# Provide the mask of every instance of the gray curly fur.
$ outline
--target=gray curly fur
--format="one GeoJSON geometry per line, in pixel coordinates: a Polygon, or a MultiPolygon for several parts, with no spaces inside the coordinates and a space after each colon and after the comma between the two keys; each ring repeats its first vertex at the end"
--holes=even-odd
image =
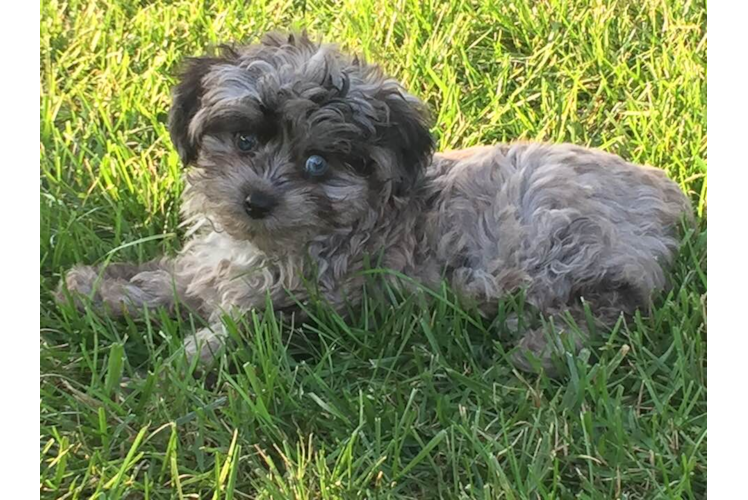
{"type": "MultiPolygon", "coordinates": [[[[180,255],[144,264],[116,264],[104,268],[74,267],[63,281],[70,292],[88,295],[94,304],[114,314],[140,314],[144,308],[173,308],[178,301],[208,317],[212,326],[185,339],[187,353],[208,362],[223,343],[222,313],[237,315],[264,308],[268,294],[276,310],[293,310],[297,303],[308,299],[307,280],[313,281],[321,295],[341,313],[361,299],[366,262],[375,255],[382,266],[402,273],[431,288],[446,280],[460,297],[487,315],[495,314],[499,298],[524,289],[527,302],[563,326],[565,317],[583,318],[582,302],[587,302],[601,324],[609,326],[621,315],[648,308],[651,294],[666,287],[666,268],[677,250],[679,221],[691,214],[688,198],[658,169],[633,165],[614,155],[573,145],[527,144],[495,145],[434,155],[426,107],[375,66],[343,54],[335,46],[315,44],[305,35],[268,35],[258,44],[224,51],[219,56],[189,59],[175,92],[170,118],[171,138],[188,168],[182,213],[193,228],[180,255]],[[257,221],[246,214],[243,200],[258,190],[271,195],[276,204],[268,216],[257,221]],[[323,180],[312,179],[302,173],[305,159],[312,154],[324,155],[332,169],[323,180]],[[236,133],[254,132],[260,141],[250,154],[237,150],[236,133]]],[[[553,346],[545,329],[527,330],[514,359],[519,368],[532,368],[524,353],[533,352],[549,370],[553,346]]],[[[577,348],[583,344],[584,334],[576,338],[577,348]]]]}

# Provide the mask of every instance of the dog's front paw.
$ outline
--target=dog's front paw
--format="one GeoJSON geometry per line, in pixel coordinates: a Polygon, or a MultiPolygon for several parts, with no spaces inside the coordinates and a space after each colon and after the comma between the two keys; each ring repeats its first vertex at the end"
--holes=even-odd
{"type": "Polygon", "coordinates": [[[210,365],[213,361],[221,352],[225,345],[227,337],[223,325],[218,325],[212,328],[204,328],[186,337],[183,344],[186,357],[190,363],[197,357],[202,365],[210,365]]]}
{"type": "Polygon", "coordinates": [[[97,280],[99,278],[98,274],[94,268],[90,266],[75,266],[69,270],[61,281],[54,295],[55,300],[59,303],[64,304],[68,303],[68,296],[65,292],[66,288],[78,308],[82,308],[82,304],[80,300],[80,296],[85,296],[95,300],[94,294],[97,280]]]}

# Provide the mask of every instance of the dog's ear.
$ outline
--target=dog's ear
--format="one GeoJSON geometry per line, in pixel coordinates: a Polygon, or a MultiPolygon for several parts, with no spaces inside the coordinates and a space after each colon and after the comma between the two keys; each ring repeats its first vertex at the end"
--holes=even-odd
{"type": "Polygon", "coordinates": [[[399,90],[387,94],[385,101],[389,114],[384,133],[384,139],[387,145],[397,156],[399,168],[393,181],[393,193],[399,196],[407,195],[430,162],[435,146],[433,137],[430,132],[430,117],[427,106],[416,98],[403,91],[399,90]]]}
{"type": "Polygon", "coordinates": [[[215,64],[226,61],[224,59],[213,57],[188,58],[182,67],[179,76],[179,82],[173,90],[172,103],[169,115],[169,130],[172,141],[178,152],[185,166],[194,162],[197,158],[197,144],[190,138],[189,131],[190,122],[200,108],[200,102],[204,91],[202,83],[203,78],[215,64]]]}

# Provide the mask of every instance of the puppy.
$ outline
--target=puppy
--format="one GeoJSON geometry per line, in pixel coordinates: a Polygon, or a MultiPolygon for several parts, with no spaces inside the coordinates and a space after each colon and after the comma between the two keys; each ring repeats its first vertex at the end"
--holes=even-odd
{"type": "MultiPolygon", "coordinates": [[[[677,250],[679,222],[692,213],[687,197],[660,170],[634,165],[608,153],[569,145],[527,144],[487,146],[435,155],[426,106],[375,66],[345,55],[334,46],[315,43],[305,35],[267,34],[258,44],[237,49],[227,48],[218,56],[189,59],[174,92],[169,124],[171,138],[187,170],[182,210],[193,229],[180,255],[142,264],[115,264],[102,268],[78,266],[67,273],[57,299],[86,294],[95,306],[114,314],[140,315],[146,308],[174,308],[178,301],[208,318],[210,326],[191,335],[185,341],[185,353],[208,363],[223,344],[222,314],[239,315],[264,307],[269,296],[276,311],[296,309],[310,297],[306,283],[313,282],[318,293],[340,313],[361,299],[366,262],[375,261],[428,287],[437,287],[445,278],[458,296],[488,316],[496,313],[500,298],[523,289],[527,302],[548,317],[557,330],[533,329],[525,332],[514,359],[519,368],[530,369],[532,356],[549,370],[558,334],[569,319],[583,319],[585,302],[602,325],[610,325],[621,316],[648,307],[652,293],[666,287],[666,268],[677,250]]],[[[575,338],[580,348],[585,334],[575,338]]]]}

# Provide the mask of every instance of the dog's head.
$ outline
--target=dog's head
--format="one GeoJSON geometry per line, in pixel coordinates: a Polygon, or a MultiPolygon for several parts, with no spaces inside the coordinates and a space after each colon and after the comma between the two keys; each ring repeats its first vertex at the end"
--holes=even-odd
{"type": "Polygon", "coordinates": [[[354,227],[358,220],[383,211],[393,197],[407,196],[431,157],[433,145],[425,106],[377,68],[339,52],[335,46],[313,43],[305,34],[293,35],[268,34],[257,44],[237,49],[225,48],[219,56],[189,59],[175,89],[169,124],[171,136],[184,164],[192,167],[188,176],[193,211],[199,211],[236,238],[253,240],[265,247],[276,241],[284,244],[303,243],[315,237],[354,227]]]}

